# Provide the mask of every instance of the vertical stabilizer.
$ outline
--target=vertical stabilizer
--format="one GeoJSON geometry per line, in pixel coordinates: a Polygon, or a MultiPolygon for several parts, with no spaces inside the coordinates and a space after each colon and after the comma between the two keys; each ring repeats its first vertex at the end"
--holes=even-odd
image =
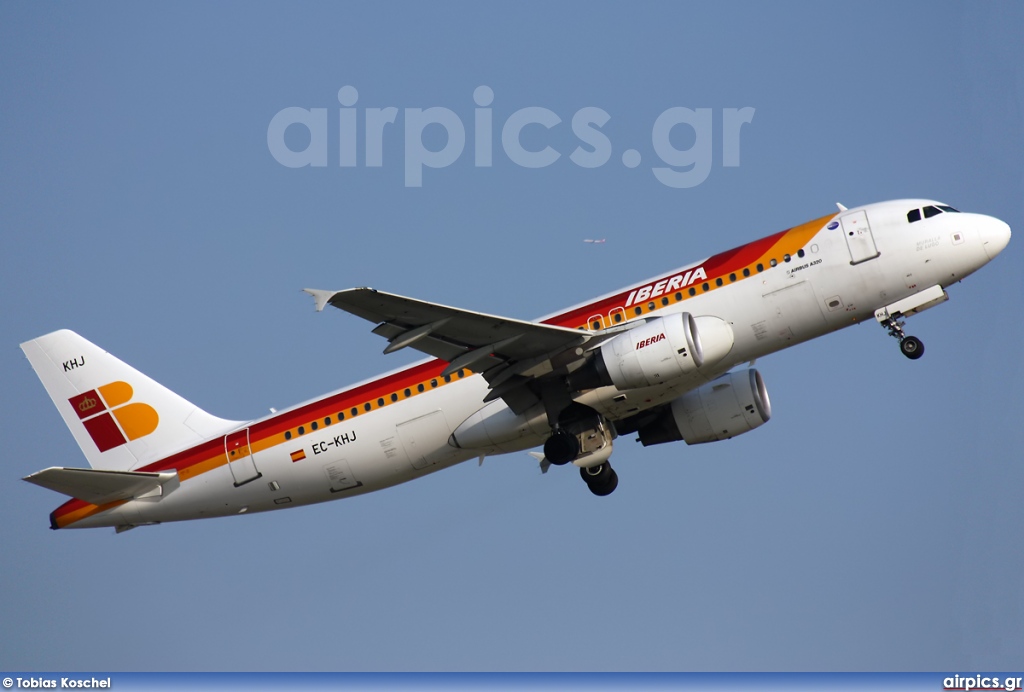
{"type": "Polygon", "coordinates": [[[240,423],[212,416],[158,383],[72,331],[60,330],[23,343],[21,347],[90,464],[95,469],[127,471],[193,444],[236,428],[240,423]]]}

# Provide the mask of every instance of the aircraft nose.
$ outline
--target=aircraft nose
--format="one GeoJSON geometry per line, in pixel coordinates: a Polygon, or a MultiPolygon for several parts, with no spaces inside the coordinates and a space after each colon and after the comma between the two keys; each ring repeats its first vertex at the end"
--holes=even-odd
{"type": "Polygon", "coordinates": [[[988,217],[981,232],[982,242],[986,253],[990,260],[995,258],[1009,243],[1011,236],[1011,230],[1008,224],[998,219],[992,217],[988,217]]]}

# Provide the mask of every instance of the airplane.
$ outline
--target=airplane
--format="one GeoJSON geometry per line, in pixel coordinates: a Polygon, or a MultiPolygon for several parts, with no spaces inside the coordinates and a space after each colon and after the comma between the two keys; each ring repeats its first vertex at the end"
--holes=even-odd
{"type": "Polygon", "coordinates": [[[214,417],[70,330],[60,330],[20,345],[87,459],[90,468],[50,467],[23,479],[71,497],[49,515],[52,529],[112,527],[118,532],[158,523],[270,511],[359,495],[409,481],[471,459],[534,449],[542,471],[572,463],[593,495],[606,496],[616,489],[619,477],[609,462],[616,437],[635,434],[644,447],[682,440],[691,445],[727,439],[758,428],[770,419],[772,410],[764,380],[752,362],[771,353],[872,318],[897,341],[906,358],[921,358],[924,343],[904,331],[905,319],[948,300],[947,289],[994,259],[1010,242],[1010,226],[995,217],[962,212],[930,199],[887,201],[838,211],[602,296],[533,322],[484,314],[365,288],[335,291],[308,289],[317,310],[334,307],[373,323],[372,332],[386,339],[385,355],[408,347],[426,353],[428,359],[255,420],[235,421],[214,417]]]}
{"type": "Polygon", "coordinates": [[[583,243],[594,244],[604,244],[607,240],[602,238],[603,239],[584,239],[583,243]]]}

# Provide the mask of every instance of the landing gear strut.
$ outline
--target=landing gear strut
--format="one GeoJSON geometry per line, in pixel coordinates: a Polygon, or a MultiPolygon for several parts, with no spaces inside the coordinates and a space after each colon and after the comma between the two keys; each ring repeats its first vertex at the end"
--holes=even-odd
{"type": "Polygon", "coordinates": [[[910,359],[915,360],[921,357],[924,353],[924,345],[922,341],[916,337],[906,335],[903,328],[904,322],[896,317],[890,316],[879,322],[882,326],[888,329],[889,335],[895,338],[899,341],[901,353],[910,359]]]}
{"type": "Polygon", "coordinates": [[[606,496],[616,489],[618,482],[617,475],[608,462],[611,455],[616,432],[613,426],[593,409],[574,403],[560,411],[553,426],[553,431],[544,444],[544,460],[553,465],[564,465],[571,462],[579,468],[581,476],[592,493],[599,496],[606,496]]]}

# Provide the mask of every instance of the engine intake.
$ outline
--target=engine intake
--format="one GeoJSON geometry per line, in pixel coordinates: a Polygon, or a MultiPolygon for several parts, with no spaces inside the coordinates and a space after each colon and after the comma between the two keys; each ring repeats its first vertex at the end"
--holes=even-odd
{"type": "Polygon", "coordinates": [[[759,427],[771,418],[770,401],[762,377],[756,369],[752,369],[730,372],[672,401],[659,417],[638,429],[639,439],[644,446],[683,440],[688,444],[698,444],[731,438],[759,427]]]}

